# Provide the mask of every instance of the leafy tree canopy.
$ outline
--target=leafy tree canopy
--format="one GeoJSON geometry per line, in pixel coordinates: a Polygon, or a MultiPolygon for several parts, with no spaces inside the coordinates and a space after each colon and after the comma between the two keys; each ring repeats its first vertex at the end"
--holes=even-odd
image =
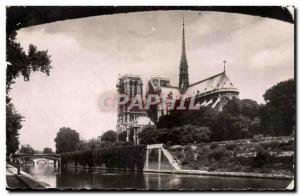
{"type": "Polygon", "coordinates": [[[89,141],[84,140],[80,140],[80,141],[77,146],[76,150],[90,150],[99,149],[101,144],[100,141],[96,140],[98,139],[93,138],[91,139],[87,140],[89,141]]]}
{"type": "Polygon", "coordinates": [[[35,154],[35,150],[29,145],[22,145],[19,152],[22,154],[35,154]]]}
{"type": "Polygon", "coordinates": [[[258,116],[259,108],[259,106],[257,102],[253,100],[247,99],[245,99],[241,100],[237,98],[234,98],[231,100],[224,106],[223,111],[224,113],[228,113],[232,115],[242,115],[248,117],[252,119],[258,116]]]}
{"type": "Polygon", "coordinates": [[[51,148],[47,147],[46,146],[43,150],[43,154],[52,154],[53,152],[51,148]]]}
{"type": "Polygon", "coordinates": [[[210,129],[207,127],[201,127],[190,125],[183,125],[185,126],[169,128],[156,129],[155,126],[150,126],[146,127],[139,133],[139,137],[141,140],[141,144],[148,144],[163,143],[169,145],[183,145],[196,142],[196,143],[207,142],[209,141],[211,133],[210,129]]]}
{"type": "Polygon", "coordinates": [[[60,128],[59,132],[58,132],[56,137],[54,141],[55,141],[56,145],[56,153],[60,153],[71,152],[76,150],[80,140],[79,137],[79,133],[72,129],[67,127],[62,127],[64,128],[60,128]]]}
{"type": "Polygon", "coordinates": [[[117,134],[116,132],[112,130],[109,130],[105,132],[101,137],[101,141],[104,142],[116,142],[117,140],[117,134]]]}
{"type": "Polygon", "coordinates": [[[295,88],[294,79],[289,80],[285,81],[279,83],[267,90],[263,96],[266,102],[266,104],[261,107],[261,121],[262,128],[265,134],[274,135],[292,135],[295,124],[295,88]]]}
{"type": "Polygon", "coordinates": [[[18,150],[19,142],[18,138],[19,136],[18,130],[22,128],[22,121],[24,117],[20,115],[20,114],[16,112],[12,103],[8,103],[7,105],[6,103],[6,143],[7,149],[6,153],[7,157],[14,153],[18,150]]]}
{"type": "Polygon", "coordinates": [[[119,141],[126,142],[127,137],[127,133],[128,132],[125,131],[121,132],[118,136],[119,141]]]}
{"type": "Polygon", "coordinates": [[[19,136],[18,130],[22,128],[21,122],[24,118],[20,114],[16,112],[11,101],[11,99],[8,94],[11,89],[11,86],[19,76],[23,76],[25,81],[29,81],[30,76],[31,72],[35,72],[37,71],[45,73],[49,76],[50,69],[52,68],[50,65],[51,61],[47,51],[41,51],[37,50],[37,47],[31,44],[29,46],[28,52],[26,53],[21,46],[19,42],[16,41],[16,28],[11,28],[11,25],[10,28],[7,28],[6,47],[6,59],[7,63],[6,74],[6,135],[7,157],[14,153],[18,150],[19,141],[18,134],[19,136]]]}
{"type": "Polygon", "coordinates": [[[182,127],[189,125],[199,127],[209,127],[210,132],[209,139],[211,141],[217,141],[237,139],[248,138],[252,136],[257,129],[253,129],[258,127],[257,122],[258,124],[257,118],[259,115],[259,106],[256,101],[248,99],[241,100],[237,98],[232,99],[228,101],[228,103],[224,107],[222,112],[218,112],[218,111],[209,107],[203,107],[199,110],[181,111],[175,111],[171,112],[171,114],[161,117],[157,125],[158,129],[166,128],[168,129],[182,127]],[[256,119],[255,123],[250,123],[254,121],[256,119]]]}
{"type": "Polygon", "coordinates": [[[27,54],[21,46],[20,43],[16,41],[16,37],[17,33],[13,31],[7,38],[6,56],[7,58],[7,67],[6,74],[7,72],[6,85],[6,92],[9,92],[13,83],[15,83],[15,79],[21,75],[22,75],[25,81],[29,81],[30,77],[30,73],[38,71],[45,73],[49,75],[51,67],[50,65],[51,61],[47,51],[40,51],[36,49],[38,48],[30,43],[29,48],[27,54]]]}

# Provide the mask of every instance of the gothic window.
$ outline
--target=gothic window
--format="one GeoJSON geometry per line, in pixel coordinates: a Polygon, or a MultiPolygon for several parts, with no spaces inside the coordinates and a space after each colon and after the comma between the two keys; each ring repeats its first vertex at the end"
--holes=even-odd
{"type": "Polygon", "coordinates": [[[135,81],[134,84],[134,95],[138,94],[137,93],[137,81],[135,81]]]}
{"type": "Polygon", "coordinates": [[[131,80],[129,83],[129,97],[132,98],[132,93],[133,87],[132,89],[133,83],[131,80]]]}

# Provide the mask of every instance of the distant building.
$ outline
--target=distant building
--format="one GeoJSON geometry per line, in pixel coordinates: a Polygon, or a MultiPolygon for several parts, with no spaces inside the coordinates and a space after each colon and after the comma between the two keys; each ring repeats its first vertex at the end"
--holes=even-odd
{"type": "MultiPolygon", "coordinates": [[[[132,102],[135,97],[139,96],[142,101],[143,97],[143,83],[140,77],[140,76],[135,75],[127,74],[126,75],[119,77],[119,82],[118,80],[117,88],[119,95],[126,95],[128,98],[128,100],[123,100],[121,96],[120,101],[121,102],[126,102],[123,104],[118,104],[118,113],[117,124],[116,129],[118,134],[119,134],[124,131],[130,132],[130,127],[131,129],[133,125],[133,124],[137,119],[137,118],[142,116],[146,116],[146,112],[138,107],[129,108],[130,103],[132,102]]],[[[130,133],[128,133],[128,138],[129,136],[130,133]]]]}
{"type": "Polygon", "coordinates": [[[156,106],[152,106],[147,112],[149,116],[153,122],[157,122],[160,116],[168,114],[172,99],[176,99],[178,103],[181,97],[185,97],[186,100],[190,100],[191,97],[195,97],[195,104],[197,104],[201,107],[210,107],[215,108],[221,112],[223,107],[232,97],[238,97],[239,93],[238,89],[234,86],[230,79],[226,74],[225,65],[225,60],[224,63],[224,68],[223,72],[217,74],[207,78],[191,84],[189,83],[188,64],[186,55],[185,40],[185,33],[184,22],[183,20],[182,37],[182,49],[179,70],[179,82],[178,86],[170,86],[170,80],[167,78],[154,77],[149,80],[146,92],[146,96],[152,94],[157,94],[162,98],[163,96],[167,97],[164,104],[157,104],[156,106]]]}

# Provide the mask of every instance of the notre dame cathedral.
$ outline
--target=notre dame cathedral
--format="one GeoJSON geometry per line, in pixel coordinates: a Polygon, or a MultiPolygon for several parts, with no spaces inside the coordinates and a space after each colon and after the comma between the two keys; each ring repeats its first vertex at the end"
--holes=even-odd
{"type": "MultiPolygon", "coordinates": [[[[170,111],[168,106],[172,100],[180,99],[184,96],[186,100],[194,96],[195,103],[201,107],[211,107],[221,111],[223,107],[228,101],[234,97],[238,97],[239,93],[238,89],[233,84],[226,73],[225,64],[224,60],[224,69],[222,72],[201,80],[191,83],[189,81],[188,64],[185,45],[185,32],[184,21],[183,19],[182,30],[182,39],[181,54],[179,68],[179,82],[178,86],[171,86],[169,78],[156,77],[152,77],[147,83],[145,95],[145,100],[149,95],[154,94],[162,98],[163,96],[167,97],[164,104],[159,103],[153,106],[151,106],[149,110],[141,110],[134,108],[132,110],[128,110],[128,106],[126,104],[118,107],[118,116],[117,129],[118,133],[127,129],[129,125],[139,117],[146,116],[150,118],[152,122],[156,123],[161,115],[167,115],[170,111]]],[[[124,93],[129,96],[134,96],[138,95],[143,97],[143,85],[142,80],[139,76],[133,75],[125,75],[119,78],[119,84],[117,85],[119,93],[124,93]]]]}

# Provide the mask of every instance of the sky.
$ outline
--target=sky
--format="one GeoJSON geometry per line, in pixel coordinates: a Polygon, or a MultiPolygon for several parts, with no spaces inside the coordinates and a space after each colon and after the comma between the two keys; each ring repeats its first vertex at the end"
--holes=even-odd
{"type": "Polygon", "coordinates": [[[263,95],[266,90],[281,81],[293,78],[294,74],[294,28],[292,24],[273,19],[239,14],[212,12],[182,11],[152,11],[91,17],[57,22],[25,28],[18,31],[17,39],[26,51],[30,43],[37,46],[39,50],[47,50],[51,57],[53,67],[48,78],[44,73],[33,73],[29,82],[24,82],[22,78],[18,78],[11,91],[10,95],[17,111],[26,117],[20,132],[20,144],[29,144],[35,148],[41,150],[45,147],[55,148],[54,138],[61,127],[69,127],[78,131],[82,139],[95,138],[110,129],[115,130],[117,118],[117,110],[100,110],[98,101],[105,95],[110,95],[116,93],[116,85],[118,74],[136,74],[141,76],[145,86],[148,79],[153,76],[169,77],[173,86],[178,84],[179,67],[182,33],[182,17],[184,13],[185,21],[186,49],[189,68],[189,74],[190,84],[223,71],[223,60],[226,60],[226,73],[240,92],[240,99],[252,99],[264,104],[263,95]]]}

